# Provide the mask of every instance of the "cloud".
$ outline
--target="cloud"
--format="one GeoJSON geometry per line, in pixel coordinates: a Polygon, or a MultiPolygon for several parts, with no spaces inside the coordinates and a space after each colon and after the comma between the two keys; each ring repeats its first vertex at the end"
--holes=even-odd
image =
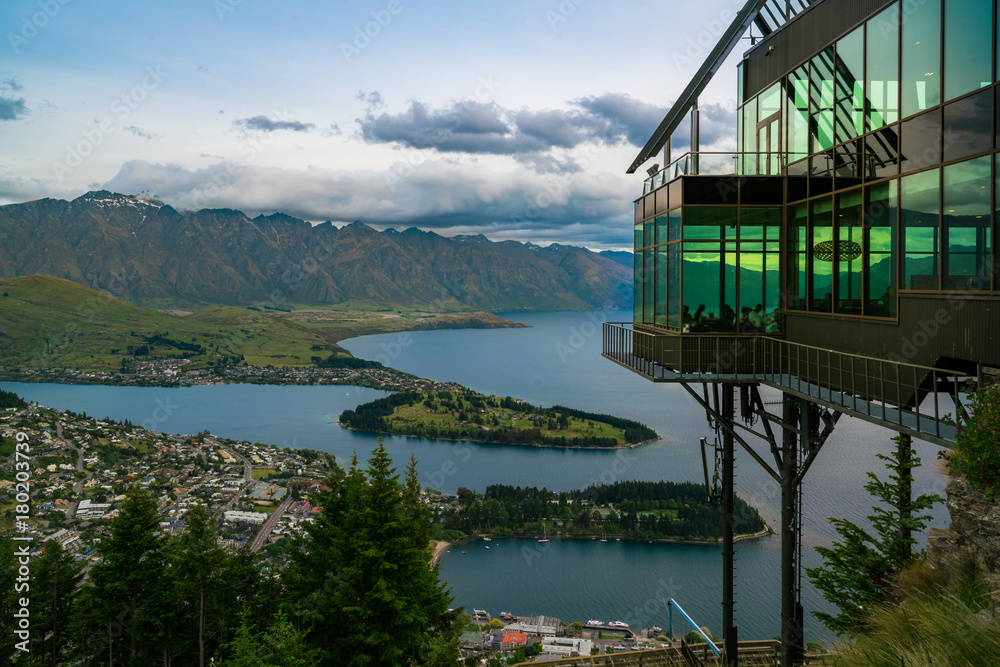
{"type": "MultiPolygon", "coordinates": [[[[512,111],[492,103],[486,104],[470,101],[452,102],[450,106],[434,109],[418,101],[412,101],[408,109],[397,114],[384,113],[376,114],[370,108],[364,117],[358,119],[362,138],[369,143],[389,143],[419,149],[476,154],[511,155],[521,164],[536,165],[540,171],[570,173],[574,168],[572,160],[561,161],[545,156],[550,150],[570,150],[588,144],[643,146],[667,113],[667,108],[643,102],[627,94],[606,93],[570,101],[567,109],[529,110],[512,111]]],[[[703,148],[730,149],[736,135],[736,110],[720,104],[707,104],[700,109],[700,139],[703,148]]],[[[675,136],[674,149],[688,148],[690,138],[682,126],[675,136]]]]}
{"type": "Polygon", "coordinates": [[[360,89],[356,96],[356,98],[364,103],[366,111],[370,112],[370,111],[384,107],[385,105],[382,95],[377,91],[366,92],[366,91],[360,89]]]}
{"type": "Polygon", "coordinates": [[[25,117],[28,113],[24,98],[10,98],[0,95],[0,120],[18,120],[25,117]]]}
{"type": "Polygon", "coordinates": [[[283,130],[288,130],[296,132],[307,132],[317,127],[312,123],[305,123],[298,121],[292,121],[274,120],[262,115],[258,115],[253,117],[235,120],[233,125],[243,127],[249,130],[256,130],[268,132],[283,130]]]}
{"type": "Polygon", "coordinates": [[[23,86],[13,77],[12,77],[3,81],[3,85],[8,88],[16,92],[23,91],[23,86]]]}
{"type": "Polygon", "coordinates": [[[571,149],[589,142],[615,145],[627,142],[636,145],[642,144],[665,113],[665,109],[641,102],[625,94],[609,94],[597,97],[583,98],[569,103],[570,108],[553,110],[507,110],[494,103],[487,104],[471,101],[458,101],[439,109],[432,109],[418,101],[412,101],[408,109],[398,114],[381,113],[377,116],[370,108],[363,118],[357,119],[363,139],[371,143],[396,143],[419,149],[434,149],[440,152],[464,152],[478,154],[516,155],[523,153],[541,154],[554,148],[571,149]]]}
{"type": "Polygon", "coordinates": [[[124,130],[136,136],[147,139],[154,139],[155,135],[139,127],[132,125],[123,127],[124,130]]]}
{"type": "Polygon", "coordinates": [[[179,166],[135,160],[125,163],[115,177],[102,186],[123,193],[149,192],[179,209],[232,208],[251,214],[281,212],[314,221],[331,220],[338,223],[359,220],[377,227],[416,227],[450,233],[484,233],[491,238],[584,244],[594,247],[623,247],[631,243],[631,192],[624,177],[582,172],[571,179],[520,170],[501,172],[476,164],[458,164],[444,159],[426,161],[417,167],[400,162],[387,172],[366,170],[291,169],[220,162],[196,171],[179,166]]]}
{"type": "Polygon", "coordinates": [[[667,108],[646,103],[636,99],[627,94],[607,93],[600,96],[577,99],[574,103],[585,110],[604,123],[607,138],[622,137],[636,147],[642,147],[667,113],[667,108]]]}

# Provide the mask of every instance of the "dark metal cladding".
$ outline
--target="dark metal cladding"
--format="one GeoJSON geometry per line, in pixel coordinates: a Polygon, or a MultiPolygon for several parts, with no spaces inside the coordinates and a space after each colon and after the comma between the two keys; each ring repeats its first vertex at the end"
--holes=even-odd
{"type": "Polygon", "coordinates": [[[827,45],[849,32],[879,10],[891,4],[895,0],[862,0],[849,3],[830,1],[816,3],[792,19],[787,25],[765,37],[747,53],[744,68],[744,98],[748,99],[758,94],[785,74],[820,51],[827,45]]]}

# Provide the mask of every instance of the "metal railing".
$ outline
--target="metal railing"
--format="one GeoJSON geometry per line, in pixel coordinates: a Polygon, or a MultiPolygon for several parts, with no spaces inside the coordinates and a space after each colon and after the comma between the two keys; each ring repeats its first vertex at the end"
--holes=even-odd
{"type": "Polygon", "coordinates": [[[689,152],[682,155],[644,181],[643,193],[646,194],[681,176],[779,176],[784,173],[788,162],[788,154],[775,151],[765,152],[689,152]]]}
{"type": "Polygon", "coordinates": [[[634,329],[630,323],[605,323],[602,354],[606,357],[655,381],[721,382],[758,382],[812,399],[846,413],[922,437],[930,436],[940,441],[953,442],[956,429],[943,418],[962,416],[962,406],[957,371],[825,349],[767,336],[688,336],[652,333],[634,329]]]}
{"type": "MultiPolygon", "coordinates": [[[[707,666],[716,666],[722,664],[706,643],[694,643],[675,646],[598,655],[536,661],[522,664],[549,667],[688,667],[692,664],[683,654],[688,651],[701,664],[707,666]]],[[[738,642],[740,664],[749,667],[777,667],[780,663],[780,642],[775,640],[738,642]]]]}

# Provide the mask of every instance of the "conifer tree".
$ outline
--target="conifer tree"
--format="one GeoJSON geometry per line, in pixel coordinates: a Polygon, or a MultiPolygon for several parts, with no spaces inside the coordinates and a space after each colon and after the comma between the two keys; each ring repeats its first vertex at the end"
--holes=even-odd
{"type": "Polygon", "coordinates": [[[300,590],[303,582],[312,581],[326,587],[314,591],[307,605],[300,605],[294,610],[301,620],[311,619],[309,641],[325,650],[323,664],[336,665],[452,665],[458,658],[454,613],[447,610],[452,598],[438,579],[437,570],[431,566],[427,522],[412,456],[405,482],[401,483],[382,440],[369,458],[367,471],[361,469],[355,456],[347,473],[331,480],[333,491],[324,497],[321,517],[309,528],[301,553],[295,553],[290,571],[295,576],[289,590],[300,590]],[[336,571],[321,582],[316,577],[316,566],[322,564],[326,572],[336,571]]]}
{"type": "Polygon", "coordinates": [[[163,538],[157,534],[158,524],[155,501],[141,489],[133,488],[128,494],[118,514],[109,524],[111,537],[103,540],[98,551],[103,560],[90,570],[90,582],[81,593],[74,614],[79,635],[76,644],[80,656],[98,663],[123,664],[139,664],[141,652],[156,653],[156,648],[151,641],[156,626],[154,620],[161,610],[153,605],[154,595],[161,588],[163,572],[163,538]]]}
{"type": "Polygon", "coordinates": [[[875,605],[891,601],[896,596],[890,579],[915,558],[913,533],[921,531],[930,519],[928,515],[920,514],[942,500],[938,495],[923,494],[915,499],[911,498],[913,478],[911,470],[920,466],[920,459],[915,456],[908,435],[893,438],[898,447],[892,456],[879,455],[889,473],[886,481],[881,480],[872,472],[867,473],[869,481],[865,486],[866,491],[884,505],[874,506],[868,518],[872,524],[874,535],[845,519],[829,518],[841,538],[829,547],[817,547],[817,551],[824,559],[824,566],[806,569],[806,574],[825,599],[840,608],[838,613],[813,612],[814,616],[837,634],[852,634],[863,629],[875,605]]]}
{"type": "Polygon", "coordinates": [[[198,504],[188,513],[186,529],[177,539],[176,549],[171,551],[171,575],[176,583],[177,597],[181,605],[193,611],[191,621],[197,629],[197,665],[203,667],[210,654],[206,654],[206,642],[217,632],[227,604],[236,601],[226,595],[227,582],[226,577],[229,561],[228,555],[217,545],[217,533],[203,505],[198,504]]]}
{"type": "Polygon", "coordinates": [[[64,658],[70,637],[68,629],[77,584],[81,577],[80,569],[71,557],[56,540],[50,540],[45,546],[44,552],[33,565],[31,590],[33,638],[38,638],[35,649],[41,656],[40,664],[58,665],[64,658]]]}

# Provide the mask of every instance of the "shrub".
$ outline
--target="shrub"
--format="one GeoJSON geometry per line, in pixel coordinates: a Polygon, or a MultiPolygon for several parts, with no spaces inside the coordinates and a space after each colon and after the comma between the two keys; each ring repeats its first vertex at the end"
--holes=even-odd
{"type": "Polygon", "coordinates": [[[966,477],[972,487],[982,491],[990,501],[994,499],[997,485],[1000,484],[1000,449],[996,445],[1000,437],[1000,383],[991,383],[968,393],[968,419],[961,423],[948,419],[958,429],[955,449],[947,455],[942,454],[949,473],[966,477]]]}

